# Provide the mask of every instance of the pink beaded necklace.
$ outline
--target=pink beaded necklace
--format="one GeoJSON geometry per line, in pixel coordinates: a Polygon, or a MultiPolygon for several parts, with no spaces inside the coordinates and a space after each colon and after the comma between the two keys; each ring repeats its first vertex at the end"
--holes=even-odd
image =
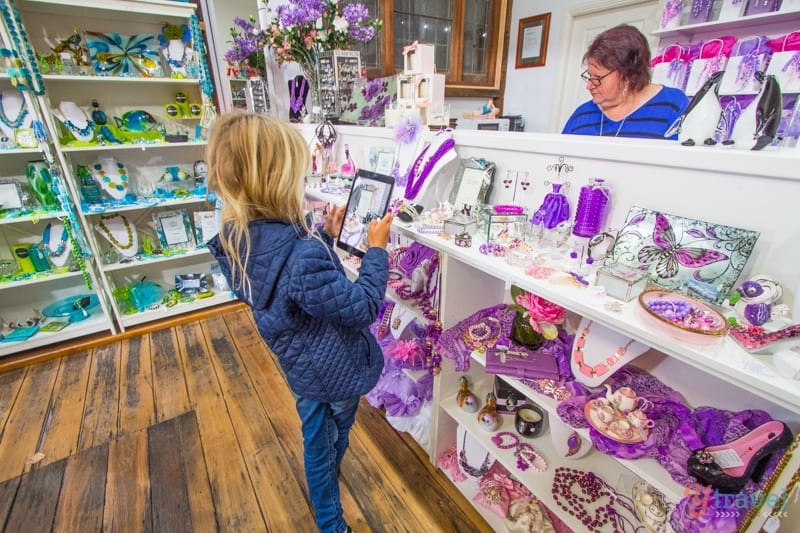
{"type": "Polygon", "coordinates": [[[572,356],[572,360],[577,364],[580,372],[589,378],[602,376],[610,370],[626,353],[629,347],[633,344],[634,340],[629,340],[625,345],[618,347],[616,351],[596,365],[588,365],[584,360],[584,347],[586,342],[586,338],[589,334],[593,321],[589,321],[576,341],[572,356]]]}

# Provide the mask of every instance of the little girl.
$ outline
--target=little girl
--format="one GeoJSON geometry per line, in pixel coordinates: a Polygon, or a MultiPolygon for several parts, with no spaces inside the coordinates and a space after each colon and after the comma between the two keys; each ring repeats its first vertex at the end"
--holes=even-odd
{"type": "Polygon", "coordinates": [[[321,232],[311,231],[304,204],[304,177],[309,170],[310,153],[300,133],[291,126],[260,114],[236,112],[219,117],[213,125],[208,148],[208,187],[221,201],[221,232],[207,244],[237,296],[251,307],[258,331],[279,362],[294,396],[304,438],[304,468],[319,531],[337,533],[350,530],[343,517],[337,474],[349,442],[349,434],[362,395],[373,389],[384,366],[380,347],[368,328],[375,320],[384,297],[388,278],[388,255],[386,250],[392,219],[391,214],[370,223],[367,232],[368,249],[362,261],[358,278],[350,282],[333,247],[344,217],[344,206],[330,210],[321,232]]]}

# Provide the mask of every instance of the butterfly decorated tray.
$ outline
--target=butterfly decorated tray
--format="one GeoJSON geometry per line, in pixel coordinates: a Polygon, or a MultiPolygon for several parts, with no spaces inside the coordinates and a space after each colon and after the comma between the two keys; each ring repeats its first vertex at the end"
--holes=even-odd
{"type": "Polygon", "coordinates": [[[161,60],[155,35],[151,34],[123,35],[111,32],[105,33],[86,31],[87,44],[96,76],[142,77],[159,77],[163,75],[161,60]]]}
{"type": "Polygon", "coordinates": [[[619,232],[610,257],[612,263],[639,269],[646,267],[650,272],[650,282],[662,288],[675,291],[687,287],[694,290],[693,294],[705,301],[721,304],[734,286],[759,237],[760,232],[686,218],[635,206],[630,209],[623,227],[619,232]]]}
{"type": "Polygon", "coordinates": [[[660,290],[648,290],[639,295],[640,306],[646,319],[655,329],[681,341],[694,344],[711,344],[716,342],[727,334],[729,326],[724,316],[709,305],[693,298],[673,292],[660,290]]]}

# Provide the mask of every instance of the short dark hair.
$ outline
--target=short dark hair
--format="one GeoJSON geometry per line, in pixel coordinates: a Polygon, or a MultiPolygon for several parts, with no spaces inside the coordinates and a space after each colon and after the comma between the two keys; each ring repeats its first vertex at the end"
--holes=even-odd
{"type": "Polygon", "coordinates": [[[589,46],[583,58],[583,62],[593,59],[608,69],[619,72],[621,76],[629,82],[631,90],[636,92],[641,90],[650,83],[650,61],[651,57],[649,45],[643,34],[635,27],[622,24],[609,29],[599,34],[589,46]]]}

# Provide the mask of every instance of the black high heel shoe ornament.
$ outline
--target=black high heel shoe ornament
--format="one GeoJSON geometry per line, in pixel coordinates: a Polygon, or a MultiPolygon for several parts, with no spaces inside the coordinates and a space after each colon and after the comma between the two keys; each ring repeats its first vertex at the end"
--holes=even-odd
{"type": "Polygon", "coordinates": [[[759,426],[737,440],[722,445],[706,447],[695,451],[688,461],[688,472],[703,483],[723,493],[739,493],[750,478],[759,483],[772,454],[787,448],[793,440],[792,432],[785,423],[778,421],[771,421],[759,426]],[[734,459],[729,466],[722,467],[717,461],[727,462],[731,456],[734,459]]]}

